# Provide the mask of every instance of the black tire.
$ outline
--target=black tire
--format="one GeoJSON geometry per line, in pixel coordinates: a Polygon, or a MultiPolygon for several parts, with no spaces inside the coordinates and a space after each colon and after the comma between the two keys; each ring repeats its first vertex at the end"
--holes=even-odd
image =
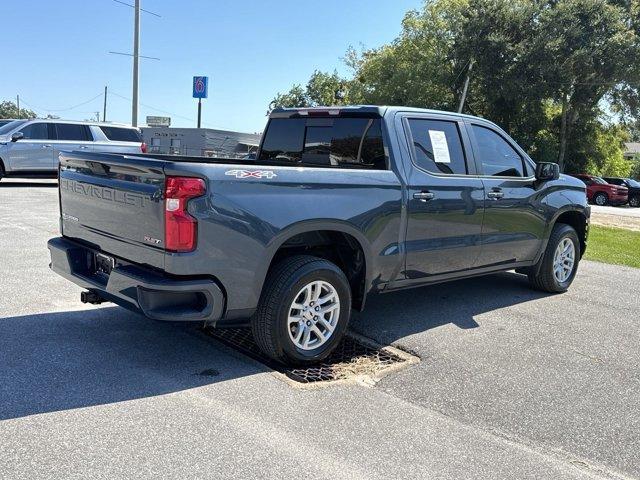
{"type": "Polygon", "coordinates": [[[581,255],[579,238],[574,228],[566,224],[556,224],[553,228],[548,244],[544,253],[538,264],[533,267],[528,277],[531,284],[535,289],[552,293],[561,293],[566,291],[573,281],[577,272],[581,255]],[[574,248],[574,260],[573,269],[566,281],[560,282],[556,277],[554,273],[554,256],[559,244],[566,239],[572,240],[574,248]]]}
{"type": "Polygon", "coordinates": [[[640,207],[640,195],[633,195],[629,200],[629,204],[630,206],[635,208],[640,207]]]}
{"type": "Polygon", "coordinates": [[[311,256],[300,255],[286,258],[274,267],[267,277],[256,313],[250,322],[255,341],[264,354],[281,363],[292,365],[305,365],[323,360],[334,350],[346,332],[351,312],[351,291],[349,283],[343,271],[330,261],[311,256]],[[299,348],[291,337],[288,322],[290,309],[299,292],[307,285],[316,281],[328,282],[338,295],[340,308],[337,316],[337,322],[331,334],[325,342],[314,349],[306,350],[299,348]]]}
{"type": "Polygon", "coordinates": [[[603,192],[597,192],[594,196],[593,198],[593,202],[597,205],[601,206],[605,206],[609,204],[609,199],[607,194],[603,192]]]}

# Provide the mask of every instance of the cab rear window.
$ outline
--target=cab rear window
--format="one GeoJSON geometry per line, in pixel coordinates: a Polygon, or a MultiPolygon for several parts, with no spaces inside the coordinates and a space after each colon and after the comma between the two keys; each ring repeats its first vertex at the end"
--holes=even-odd
{"type": "Polygon", "coordinates": [[[138,130],[130,128],[124,128],[104,126],[100,126],[100,128],[107,138],[108,140],[115,141],[131,142],[142,143],[142,138],[140,133],[138,130]]]}
{"type": "Polygon", "coordinates": [[[258,161],[272,161],[299,165],[323,167],[364,168],[386,170],[386,160],[380,119],[360,118],[299,118],[285,119],[273,118],[270,122],[266,132],[258,161]]]}

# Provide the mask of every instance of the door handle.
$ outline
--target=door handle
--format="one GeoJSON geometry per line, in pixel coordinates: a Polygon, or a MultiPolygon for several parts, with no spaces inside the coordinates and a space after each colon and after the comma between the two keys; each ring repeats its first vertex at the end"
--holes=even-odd
{"type": "Polygon", "coordinates": [[[425,191],[421,192],[417,192],[413,194],[413,198],[419,200],[423,202],[426,202],[433,199],[435,197],[434,193],[430,192],[426,192],[425,191]]]}
{"type": "Polygon", "coordinates": [[[504,197],[504,193],[499,189],[498,188],[494,188],[493,190],[487,193],[487,198],[495,200],[498,200],[504,197]]]}
{"type": "Polygon", "coordinates": [[[47,144],[43,145],[42,144],[42,148],[51,148],[51,145],[47,144]]]}
{"type": "Polygon", "coordinates": [[[79,149],[89,149],[89,147],[87,146],[79,146],[79,149]]]}

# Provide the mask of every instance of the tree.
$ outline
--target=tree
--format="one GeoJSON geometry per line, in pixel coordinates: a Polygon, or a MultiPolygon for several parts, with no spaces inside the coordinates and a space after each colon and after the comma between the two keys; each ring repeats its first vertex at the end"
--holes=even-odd
{"type": "Polygon", "coordinates": [[[36,113],[30,110],[21,108],[19,113],[16,103],[9,101],[2,101],[0,104],[0,118],[10,118],[14,119],[31,118],[35,118],[37,117],[36,113]]]}
{"type": "Polygon", "coordinates": [[[564,168],[568,142],[574,128],[579,121],[589,122],[600,112],[598,105],[605,96],[635,77],[638,68],[632,59],[640,57],[640,42],[625,8],[603,0],[564,0],[547,2],[537,17],[537,33],[532,47],[543,53],[539,58],[541,77],[550,87],[550,97],[561,106],[561,121],[559,137],[558,163],[564,168]]]}
{"type": "Polygon", "coordinates": [[[632,167],[629,176],[637,180],[640,180],[640,154],[639,154],[634,157],[635,158],[631,161],[632,163],[632,167]]]}
{"type": "Polygon", "coordinates": [[[467,107],[470,112],[490,119],[503,127],[526,148],[531,150],[540,131],[547,127],[551,118],[549,114],[552,106],[545,102],[546,87],[539,77],[539,51],[532,47],[532,40],[536,38],[536,17],[540,9],[535,2],[521,0],[471,0],[463,13],[462,26],[453,53],[459,64],[474,59],[474,64],[467,107]]]}
{"type": "Polygon", "coordinates": [[[465,111],[491,119],[502,126],[537,160],[557,161],[563,170],[580,171],[590,168],[602,171],[610,161],[612,170],[623,171],[625,167],[616,151],[620,136],[612,131],[608,116],[612,113],[621,128],[640,138],[640,30],[640,0],[426,0],[422,9],[408,12],[403,20],[401,34],[389,44],[357,53],[352,49],[347,52],[346,63],[354,70],[351,78],[343,79],[315,72],[309,84],[322,86],[326,80],[330,87],[320,89],[295,87],[286,95],[279,95],[273,102],[293,101],[308,106],[320,104],[328,98],[318,92],[345,91],[344,103],[365,103],[381,105],[401,105],[448,110],[455,110],[460,97],[462,84],[471,63],[473,68],[465,111]]]}
{"type": "Polygon", "coordinates": [[[462,24],[463,13],[468,7],[468,0],[439,0],[426,3],[421,11],[410,11],[404,17],[400,36],[390,44],[376,49],[367,50],[358,55],[352,50],[347,57],[348,63],[354,70],[354,83],[353,88],[364,103],[383,105],[397,105],[450,110],[454,109],[458,98],[458,90],[464,78],[463,74],[469,59],[459,60],[452,55],[455,42],[460,35],[459,29],[462,24]]]}
{"type": "Polygon", "coordinates": [[[335,72],[331,74],[319,71],[315,71],[304,89],[301,85],[295,85],[287,92],[283,94],[278,93],[269,106],[269,112],[277,107],[302,107],[323,106],[342,105],[352,103],[358,103],[350,94],[350,88],[351,82],[342,78],[335,72]]]}

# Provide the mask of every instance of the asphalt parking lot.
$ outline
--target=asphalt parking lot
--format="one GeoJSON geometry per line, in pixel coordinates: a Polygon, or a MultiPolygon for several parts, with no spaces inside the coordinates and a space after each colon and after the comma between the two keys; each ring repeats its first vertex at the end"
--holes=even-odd
{"type": "Polygon", "coordinates": [[[371,388],[353,384],[308,390],[293,388],[264,366],[203,335],[195,326],[154,322],[113,306],[88,307],[79,302],[79,288],[49,272],[46,240],[58,233],[57,192],[55,182],[24,182],[0,181],[0,299],[0,478],[299,478],[640,478],[640,270],[583,261],[572,290],[555,297],[530,290],[523,276],[507,273],[372,298],[365,313],[355,316],[352,329],[381,343],[397,345],[422,357],[420,363],[390,375],[371,388]]]}

